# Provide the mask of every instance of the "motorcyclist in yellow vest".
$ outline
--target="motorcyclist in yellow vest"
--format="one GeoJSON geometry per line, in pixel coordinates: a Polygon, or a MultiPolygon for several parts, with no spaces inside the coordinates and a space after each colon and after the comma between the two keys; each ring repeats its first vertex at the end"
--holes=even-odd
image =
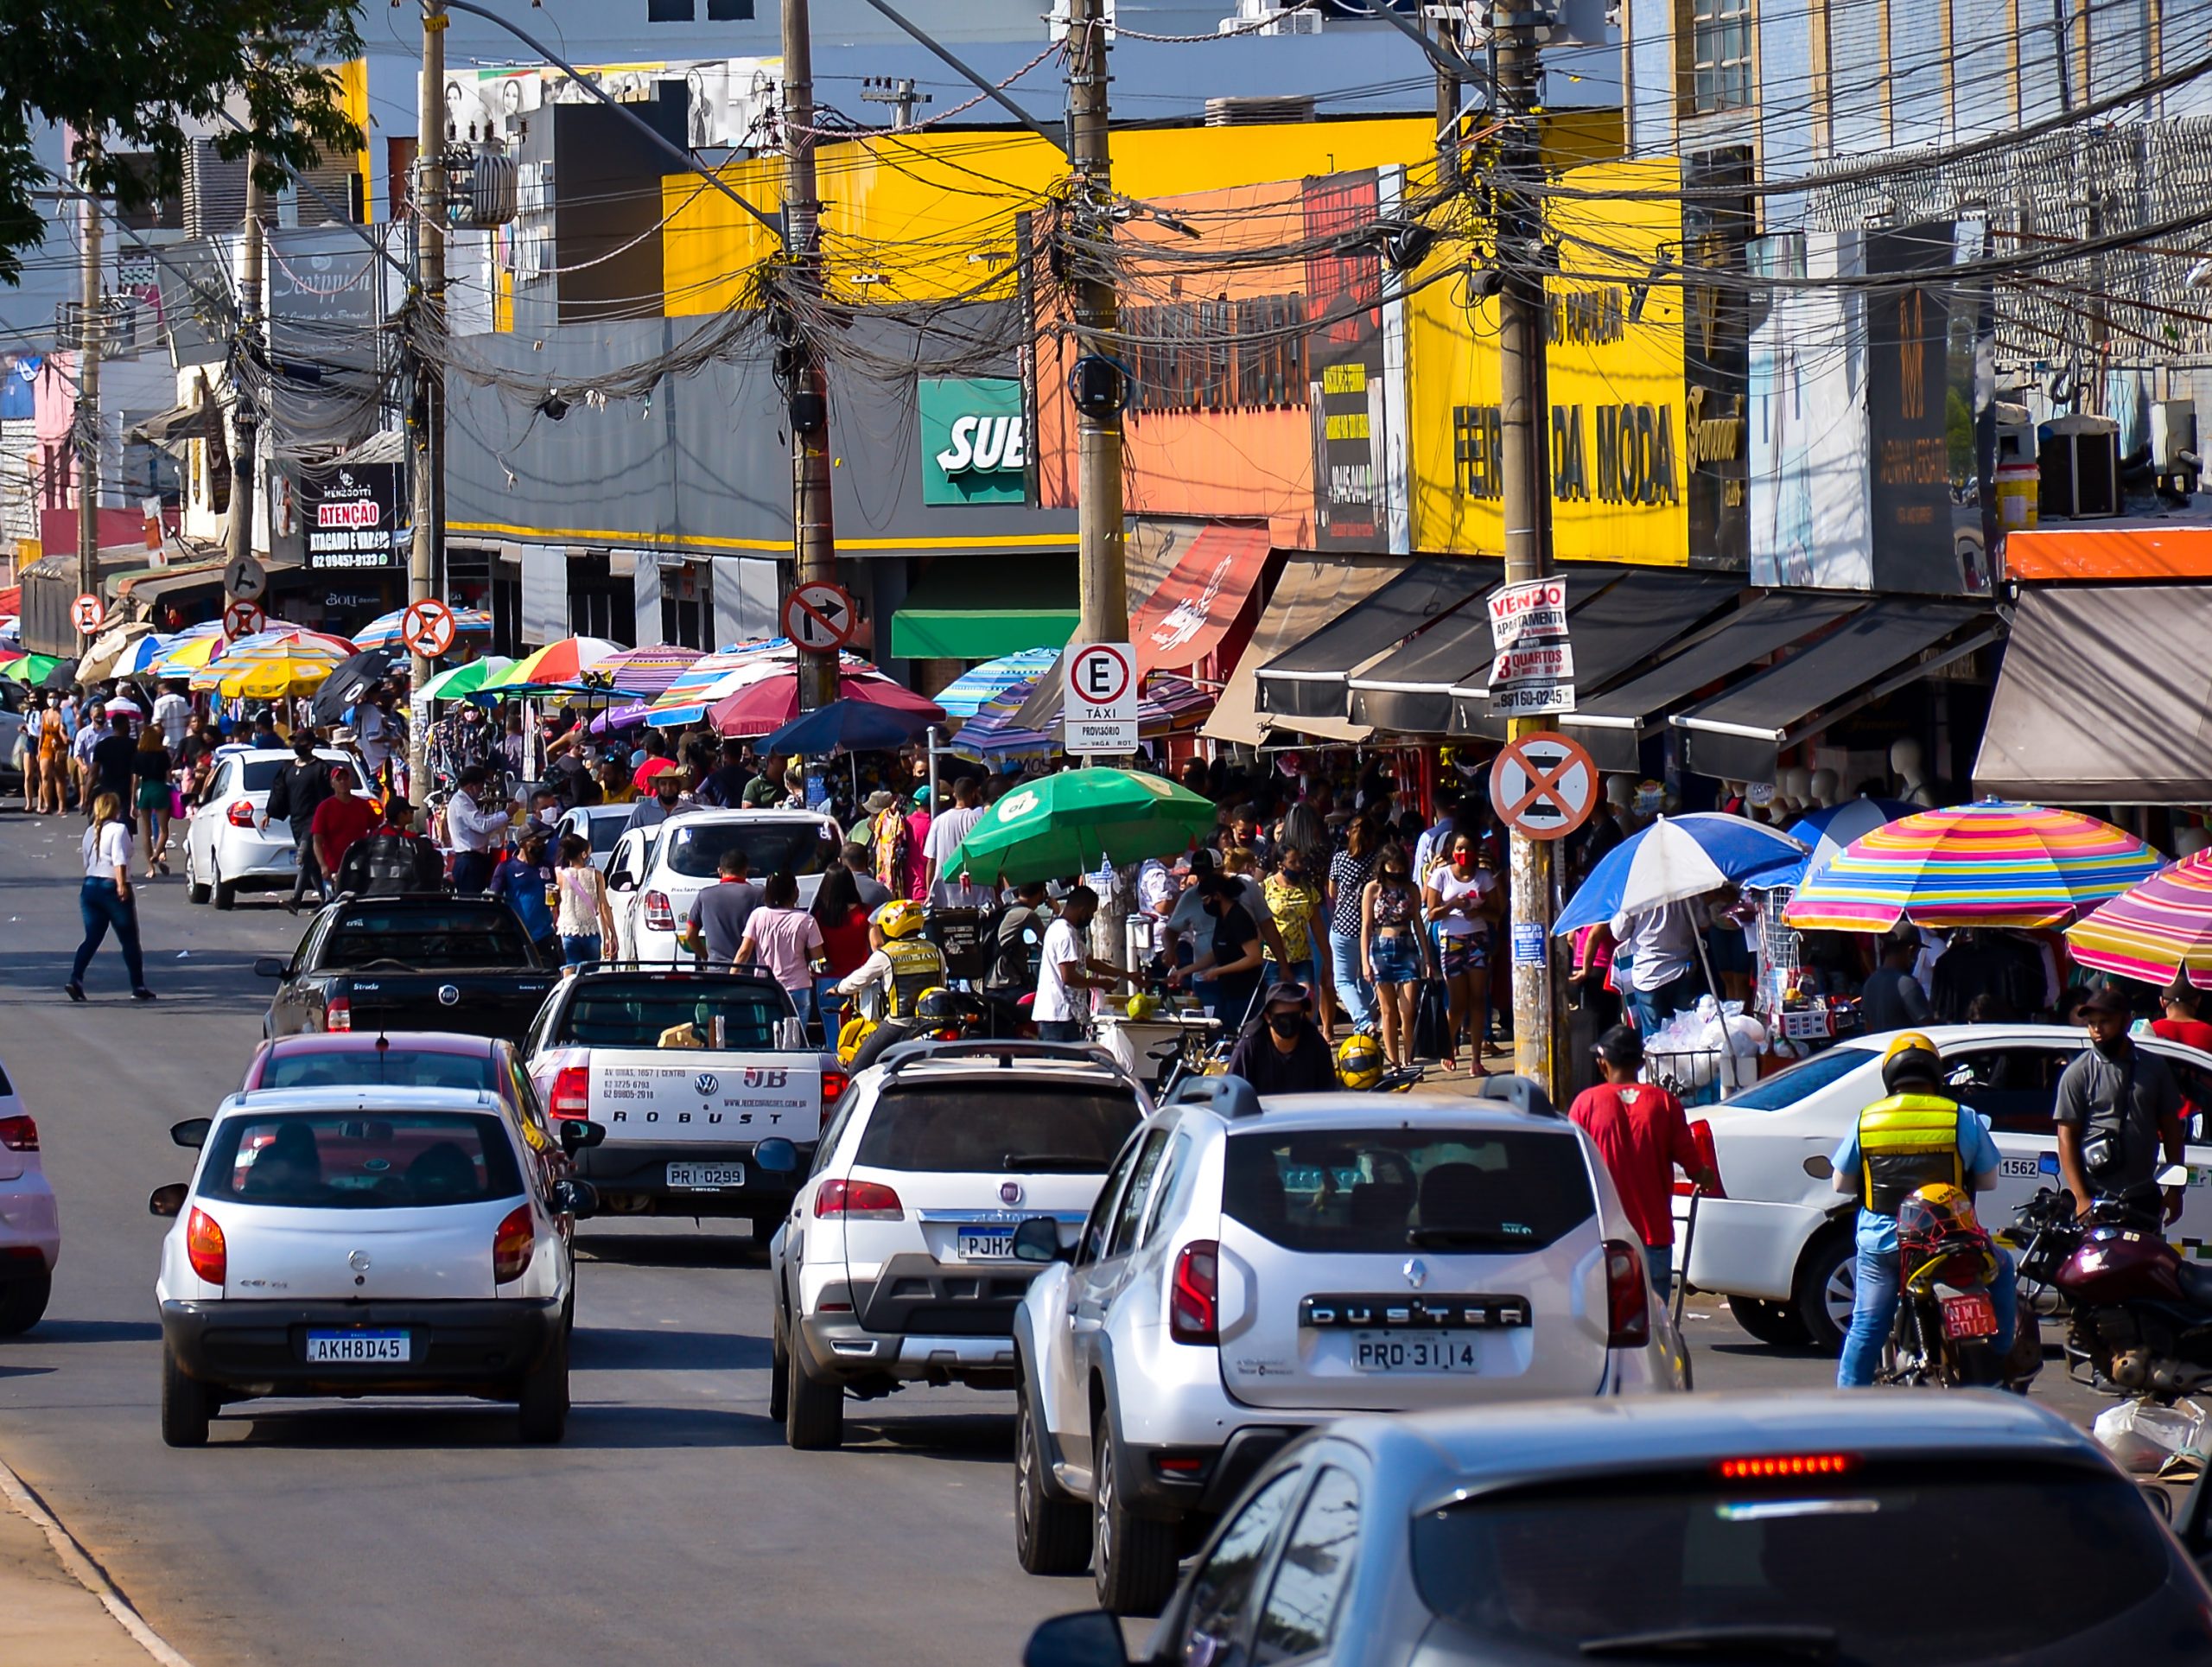
{"type": "MultiPolygon", "coordinates": [[[[1977,1193],[1995,1187],[1999,1159],[1986,1119],[1945,1093],[1939,1052],[1925,1035],[1907,1032],[1894,1038],[1885,1053],[1882,1071],[1885,1097],[1866,1108],[1832,1158],[1834,1184],[1839,1192],[1858,1198],[1854,1305],[1836,1380],[1840,1387],[1872,1385],[1894,1321],[1900,1281],[1897,1211],[1904,1199],[1921,1187],[1943,1182],[1977,1193]]],[[[2016,1284],[2012,1261],[1999,1250],[1999,1273],[1990,1291],[1999,1322],[1998,1353],[2009,1349],[2016,1322],[2016,1284]]]]}
{"type": "Polygon", "coordinates": [[[921,993],[946,983],[945,962],[938,948],[921,937],[925,914],[919,904],[897,898],[879,907],[873,918],[881,943],[854,972],[836,984],[837,992],[856,1001],[877,1021],[912,1017],[921,993]]]}

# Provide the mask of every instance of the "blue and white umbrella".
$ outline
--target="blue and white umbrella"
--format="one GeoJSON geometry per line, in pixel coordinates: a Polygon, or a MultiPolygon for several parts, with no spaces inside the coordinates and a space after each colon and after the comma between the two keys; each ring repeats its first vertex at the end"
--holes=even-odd
{"type": "Polygon", "coordinates": [[[974,718],[983,707],[1017,684],[1046,675],[1058,661],[1059,649],[1039,648],[1004,655],[973,666],[931,697],[953,719],[974,718]]]}
{"type": "MultiPolygon", "coordinates": [[[[389,646],[398,641],[405,609],[400,608],[377,618],[351,635],[357,646],[362,650],[389,646]]],[[[464,607],[452,608],[456,633],[487,633],[493,629],[493,616],[483,609],[464,607]]]]}
{"type": "Polygon", "coordinates": [[[1800,840],[1767,825],[1722,813],[1696,812],[1672,818],[1662,817],[1602,857],[1554,926],[1555,935],[1608,920],[1619,913],[1638,913],[1732,884],[1783,884],[1769,876],[1802,863],[1808,849],[1800,840]]]}
{"type": "Polygon", "coordinates": [[[1808,846],[1808,856],[1796,870],[1763,878],[1762,883],[1770,886],[1796,886],[1838,852],[1872,830],[1924,808],[1905,801],[1863,797],[1811,811],[1789,826],[1784,831],[1808,846]]]}
{"type": "Polygon", "coordinates": [[[150,633],[136,639],[123,649],[114,660],[106,676],[112,678],[127,678],[144,676],[172,651],[179,638],[150,633]]]}

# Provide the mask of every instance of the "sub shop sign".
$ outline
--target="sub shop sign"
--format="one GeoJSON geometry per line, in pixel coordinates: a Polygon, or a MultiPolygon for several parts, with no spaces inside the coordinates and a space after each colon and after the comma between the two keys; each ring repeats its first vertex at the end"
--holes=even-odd
{"type": "Polygon", "coordinates": [[[340,464],[302,469],[299,489],[300,514],[308,567],[316,570],[358,570],[389,568],[397,564],[400,528],[398,507],[403,484],[401,468],[395,463],[340,464]]]}

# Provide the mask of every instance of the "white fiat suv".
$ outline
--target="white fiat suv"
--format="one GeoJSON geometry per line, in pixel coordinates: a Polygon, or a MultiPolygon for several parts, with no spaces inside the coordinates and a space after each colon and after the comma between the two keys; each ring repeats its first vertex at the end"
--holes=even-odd
{"type": "Polygon", "coordinates": [[[1014,1259],[1014,1237],[1018,1223],[1071,1245],[1117,1152],[1153,1108],[1141,1086],[1102,1052],[1080,1045],[978,1041],[901,1044],[855,1078],[770,1249],[775,1310],[771,1409],[794,1449],[839,1447],[847,1395],[874,1399],[913,1381],[1001,1390],[1015,1386],[1013,1313],[1039,1264],[1014,1259]]]}
{"type": "Polygon", "coordinates": [[[1491,1078],[1474,1098],[1411,1100],[1355,1093],[1258,1097],[1242,1078],[1192,1078],[1120,1152],[1072,1248],[1049,1219],[1016,1228],[1015,1257],[1044,1263],[1014,1316],[1019,1371],[1014,1514],[1018,1557],[1030,1573],[1072,1573],[1090,1563],[1101,1606],[1120,1614],[1156,1613],[1173,1588],[1187,1536],[1224,1509],[1267,1458],[1302,1431],[1338,1415],[1675,1390],[1681,1387],[1680,1341],[1649,1282],[1642,1247],[1593,1144],[1524,1078],[1491,1078]]]}

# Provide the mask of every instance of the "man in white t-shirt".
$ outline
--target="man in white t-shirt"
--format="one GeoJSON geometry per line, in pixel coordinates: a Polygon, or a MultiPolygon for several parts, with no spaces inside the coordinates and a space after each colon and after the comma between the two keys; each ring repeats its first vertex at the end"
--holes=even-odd
{"type": "Polygon", "coordinates": [[[1084,1026],[1093,1009],[1093,992],[1132,981],[1132,975],[1116,964],[1091,957],[1087,952],[1087,933],[1097,906],[1097,894],[1085,885],[1072,888],[1044,937],[1033,1016],[1041,1041],[1068,1042],[1082,1040],[1084,1026]]]}
{"type": "Polygon", "coordinates": [[[174,754],[181,748],[188,731],[191,711],[190,702],[176,683],[163,684],[163,692],[153,702],[151,718],[160,729],[167,748],[174,754]]]}
{"type": "Polygon", "coordinates": [[[957,778],[952,784],[953,805],[933,816],[924,844],[927,882],[934,886],[944,875],[944,866],[982,816],[977,784],[972,777],[957,778]]]}

